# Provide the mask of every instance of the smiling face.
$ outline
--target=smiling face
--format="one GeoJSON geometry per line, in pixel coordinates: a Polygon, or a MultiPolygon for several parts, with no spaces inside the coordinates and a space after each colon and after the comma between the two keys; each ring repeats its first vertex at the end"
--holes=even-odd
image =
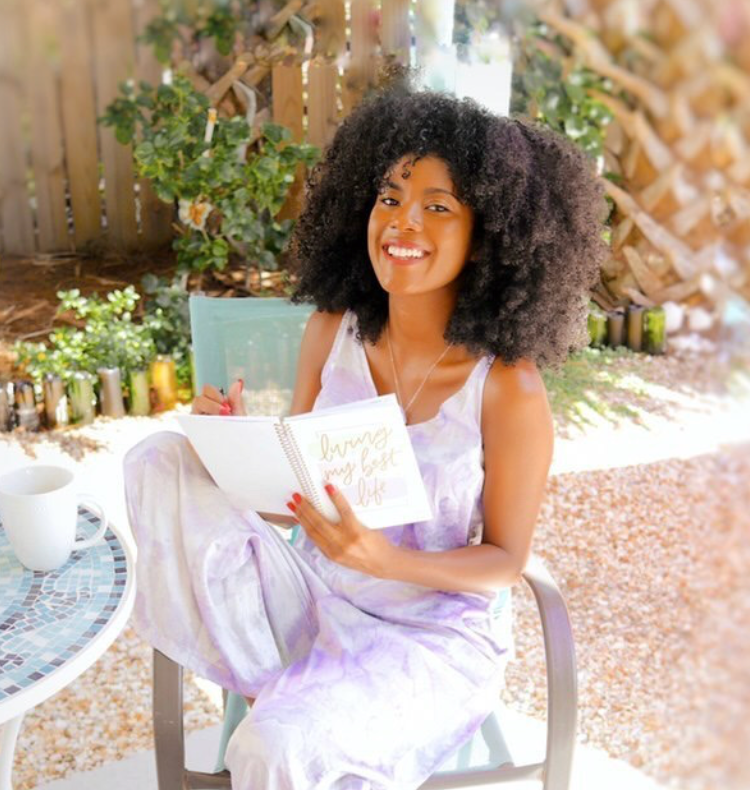
{"type": "Polygon", "coordinates": [[[413,294],[431,292],[454,284],[470,254],[474,221],[473,209],[459,201],[447,164],[440,158],[429,156],[414,161],[414,157],[407,156],[399,160],[388,175],[371,211],[368,226],[368,252],[379,283],[388,293],[413,294]]]}

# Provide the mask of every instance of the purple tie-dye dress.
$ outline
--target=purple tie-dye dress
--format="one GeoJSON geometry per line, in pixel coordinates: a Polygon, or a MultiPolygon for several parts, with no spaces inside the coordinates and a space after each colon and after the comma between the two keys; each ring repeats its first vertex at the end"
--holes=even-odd
{"type": "MultiPolygon", "coordinates": [[[[130,520],[138,545],[138,589],[133,622],[141,636],[169,657],[225,688],[258,698],[229,741],[225,761],[232,773],[232,788],[244,790],[385,790],[417,788],[474,733],[497,702],[511,645],[507,618],[498,615],[495,595],[443,592],[411,584],[374,578],[327,560],[303,533],[293,548],[253,510],[241,513],[230,506],[182,435],[163,431],[138,444],[125,458],[126,493],[130,520]]],[[[483,385],[493,359],[485,356],[477,363],[462,389],[446,401],[433,419],[407,427],[426,486],[433,498],[435,519],[384,530],[393,543],[414,549],[440,551],[482,542],[483,449],[479,424],[483,385]]],[[[377,396],[363,347],[356,339],[356,315],[345,313],[322,373],[322,386],[314,409],[377,396]]]]}

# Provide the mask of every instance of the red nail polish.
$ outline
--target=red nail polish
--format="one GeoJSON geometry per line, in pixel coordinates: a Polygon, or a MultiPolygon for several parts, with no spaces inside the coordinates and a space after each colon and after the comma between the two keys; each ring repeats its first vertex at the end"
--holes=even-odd
{"type": "Polygon", "coordinates": [[[324,486],[326,491],[330,496],[334,493],[335,489],[333,485],[329,483],[328,483],[324,486]]]}
{"type": "Polygon", "coordinates": [[[302,499],[301,495],[295,492],[293,495],[293,500],[298,504],[300,503],[302,499]]]}
{"type": "Polygon", "coordinates": [[[231,415],[232,411],[231,405],[227,402],[224,402],[220,408],[220,416],[226,416],[231,415]]]}
{"type": "Polygon", "coordinates": [[[296,505],[290,502],[289,502],[287,503],[286,503],[288,508],[293,512],[296,512],[296,505]]]}

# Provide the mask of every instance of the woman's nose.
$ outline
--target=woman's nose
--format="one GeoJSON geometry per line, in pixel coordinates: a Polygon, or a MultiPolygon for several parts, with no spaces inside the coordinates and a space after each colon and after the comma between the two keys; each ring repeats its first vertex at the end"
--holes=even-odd
{"type": "Polygon", "coordinates": [[[407,230],[421,230],[423,222],[421,205],[417,203],[406,203],[401,205],[396,213],[392,218],[391,225],[395,228],[407,230]]]}

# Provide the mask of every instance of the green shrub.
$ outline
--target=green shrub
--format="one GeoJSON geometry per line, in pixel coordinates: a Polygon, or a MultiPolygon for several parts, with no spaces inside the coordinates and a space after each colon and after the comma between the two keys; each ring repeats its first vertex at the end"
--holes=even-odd
{"type": "Polygon", "coordinates": [[[152,274],[148,274],[141,281],[147,296],[144,302],[145,309],[144,324],[151,336],[158,353],[171,355],[175,360],[178,383],[182,387],[191,387],[189,295],[180,277],[176,277],[171,282],[164,278],[160,278],[152,274]]]}
{"type": "Polygon", "coordinates": [[[289,130],[277,124],[264,123],[260,139],[251,145],[252,131],[244,118],[217,119],[210,144],[205,141],[210,102],[184,76],[176,75],[172,84],[154,87],[142,82],[138,94],[132,84],[121,84],[121,96],[110,104],[100,122],[114,128],[117,139],[124,144],[140,139],[133,152],[138,175],[149,179],[160,200],[179,203],[180,234],[174,243],[180,272],[224,269],[232,253],[248,267],[274,270],[290,237],[293,221],[275,219],[286,199],[298,165],[314,165],[319,150],[309,144],[292,144],[289,130]]]}
{"type": "Polygon", "coordinates": [[[537,21],[529,26],[520,42],[513,78],[512,112],[530,115],[571,139],[593,159],[599,159],[602,175],[604,166],[601,160],[606,129],[613,116],[609,108],[590,94],[592,90],[612,94],[613,84],[578,62],[567,73],[563,68],[563,59],[572,57],[572,49],[562,36],[557,35],[544,24],[537,21]]]}
{"type": "Polygon", "coordinates": [[[122,290],[111,291],[104,299],[95,294],[84,298],[78,289],[57,292],[60,303],[56,314],[71,312],[76,320],[84,323],[83,327],[62,326],[54,329],[49,336],[49,346],[43,343],[18,342],[15,347],[21,363],[35,382],[39,384],[44,374],[50,372],[60,375],[67,382],[75,371],[84,371],[95,374],[100,367],[120,368],[125,379],[129,371],[147,367],[157,351],[148,327],[133,321],[133,312],[140,297],[132,285],[122,290]]]}

